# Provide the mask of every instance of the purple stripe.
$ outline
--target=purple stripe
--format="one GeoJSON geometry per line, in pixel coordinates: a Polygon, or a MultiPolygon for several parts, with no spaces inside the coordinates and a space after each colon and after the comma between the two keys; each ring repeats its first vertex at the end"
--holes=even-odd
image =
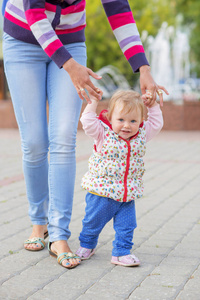
{"type": "Polygon", "coordinates": [[[68,29],[75,28],[79,26],[84,25],[86,21],[86,18],[85,13],[84,13],[80,20],[78,22],[71,25],[64,24],[62,25],[58,25],[56,29],[58,28],[61,29],[68,29]]]}
{"type": "Polygon", "coordinates": [[[38,41],[42,46],[46,41],[50,40],[54,35],[55,37],[55,31],[52,30],[44,34],[39,38],[38,37],[38,41]]]}
{"type": "Polygon", "coordinates": [[[133,36],[126,38],[119,42],[120,48],[122,48],[128,44],[132,42],[139,41],[140,43],[141,39],[140,41],[140,36],[138,35],[134,35],[136,36],[133,36]]]}
{"type": "Polygon", "coordinates": [[[112,1],[106,2],[103,0],[102,0],[102,2],[103,6],[107,16],[108,17],[118,14],[128,12],[132,11],[131,10],[129,4],[127,1],[112,1]]]}
{"type": "Polygon", "coordinates": [[[56,63],[59,68],[61,68],[65,62],[71,58],[72,57],[70,53],[68,52],[64,46],[60,48],[51,56],[51,59],[56,63]]]}
{"type": "Polygon", "coordinates": [[[38,45],[38,43],[35,38],[31,31],[28,30],[17,25],[9,20],[5,18],[4,19],[4,31],[8,34],[16,39],[20,40],[24,42],[38,45]]]}
{"type": "Polygon", "coordinates": [[[145,53],[139,53],[131,57],[128,61],[130,64],[134,72],[139,72],[139,68],[144,65],[149,65],[149,64],[145,55],[145,53]]]}
{"type": "MultiPolygon", "coordinates": [[[[19,26],[5,18],[4,19],[4,31],[11,36],[19,40],[29,43],[37,45],[39,45],[39,44],[34,36],[31,31],[23,28],[19,26]]],[[[57,32],[59,38],[63,44],[63,45],[68,44],[79,42],[85,42],[85,36],[84,31],[85,33],[85,28],[75,32],[66,34],[62,34],[62,30],[61,32],[57,32]]]]}
{"type": "Polygon", "coordinates": [[[23,0],[24,8],[25,12],[26,11],[30,9],[41,8],[45,8],[45,1],[32,0],[30,1],[31,0],[27,1],[23,0]]]}
{"type": "Polygon", "coordinates": [[[115,2],[117,0],[101,0],[102,3],[105,4],[103,3],[115,2]]]}
{"type": "Polygon", "coordinates": [[[85,28],[82,29],[76,32],[65,34],[58,34],[58,30],[57,33],[59,38],[63,44],[64,45],[65,45],[78,42],[85,42],[85,28]]]}
{"type": "Polygon", "coordinates": [[[65,1],[69,4],[71,4],[77,0],[67,0],[65,1]]]}
{"type": "Polygon", "coordinates": [[[9,2],[8,1],[7,7],[9,10],[19,16],[25,20],[26,20],[25,13],[21,10],[15,6],[13,5],[9,2]]]}

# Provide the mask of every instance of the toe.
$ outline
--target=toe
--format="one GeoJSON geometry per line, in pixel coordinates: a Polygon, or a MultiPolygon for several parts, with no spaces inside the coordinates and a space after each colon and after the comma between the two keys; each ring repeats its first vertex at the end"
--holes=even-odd
{"type": "Polygon", "coordinates": [[[70,268],[72,266],[70,262],[68,260],[64,260],[62,263],[63,266],[67,268],[70,268]]]}
{"type": "Polygon", "coordinates": [[[70,258],[69,263],[74,266],[75,266],[79,264],[80,264],[80,259],[73,259],[75,258],[71,259],[70,258]]]}
{"type": "Polygon", "coordinates": [[[36,243],[32,243],[28,244],[24,244],[24,248],[26,249],[37,250],[41,248],[41,245],[39,243],[35,244],[36,243]]]}
{"type": "Polygon", "coordinates": [[[68,260],[64,260],[62,263],[63,266],[67,268],[71,268],[76,266],[81,263],[80,259],[70,259],[68,260]]]}

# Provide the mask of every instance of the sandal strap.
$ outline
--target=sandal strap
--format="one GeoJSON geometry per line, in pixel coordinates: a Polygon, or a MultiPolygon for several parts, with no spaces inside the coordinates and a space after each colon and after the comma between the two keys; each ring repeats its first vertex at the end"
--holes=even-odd
{"type": "Polygon", "coordinates": [[[37,244],[38,243],[44,248],[46,244],[44,240],[44,239],[36,237],[32,237],[34,238],[28,239],[23,243],[26,244],[37,244]]]}
{"type": "Polygon", "coordinates": [[[47,230],[45,233],[44,231],[44,239],[46,239],[49,235],[47,230]]]}
{"type": "Polygon", "coordinates": [[[62,264],[63,260],[67,260],[75,258],[73,259],[77,259],[76,258],[80,259],[80,257],[70,252],[64,252],[57,256],[57,260],[59,264],[62,264]]]}

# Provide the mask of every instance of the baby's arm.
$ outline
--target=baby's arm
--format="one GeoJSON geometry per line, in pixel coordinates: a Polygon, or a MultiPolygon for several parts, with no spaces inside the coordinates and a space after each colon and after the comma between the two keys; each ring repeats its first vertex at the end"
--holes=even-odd
{"type": "Polygon", "coordinates": [[[161,109],[159,104],[155,102],[155,104],[149,108],[147,108],[148,110],[148,118],[146,122],[146,139],[147,143],[149,141],[160,132],[163,126],[163,118],[161,109]]]}
{"type": "Polygon", "coordinates": [[[104,128],[102,124],[100,122],[97,116],[96,111],[98,104],[98,102],[94,100],[90,100],[93,101],[89,104],[87,104],[87,105],[83,112],[80,120],[81,122],[86,135],[90,136],[91,137],[95,140],[96,148],[97,146],[97,151],[100,151],[104,140],[104,128]]]}
{"type": "MultiPolygon", "coordinates": [[[[147,105],[146,104],[148,111],[148,118],[146,122],[146,139],[147,143],[149,141],[155,136],[159,133],[163,126],[163,119],[162,112],[160,108],[160,105],[156,102],[150,107],[147,105]]],[[[144,100],[148,99],[149,95],[148,93],[142,96],[145,105],[146,101],[144,100]]]]}

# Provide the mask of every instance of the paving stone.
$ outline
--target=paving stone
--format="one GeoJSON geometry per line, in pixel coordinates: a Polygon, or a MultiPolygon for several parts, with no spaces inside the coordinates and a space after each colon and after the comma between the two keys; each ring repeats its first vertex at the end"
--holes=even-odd
{"type": "Polygon", "coordinates": [[[178,295],[176,298],[176,300],[189,300],[187,299],[193,300],[197,300],[199,299],[200,291],[200,284],[199,286],[200,278],[200,267],[198,267],[198,269],[192,274],[182,290],[178,295]]]}
{"type": "Polygon", "coordinates": [[[174,299],[173,296],[177,293],[177,289],[173,287],[169,286],[164,286],[154,285],[153,287],[150,285],[144,287],[143,286],[138,288],[130,295],[128,299],[133,300],[169,300],[174,299]]]}
{"type": "MultiPolygon", "coordinates": [[[[31,233],[31,224],[27,214],[28,206],[24,181],[22,175],[21,153],[18,130],[0,130],[0,183],[6,182],[9,184],[0,185],[0,240],[1,244],[0,261],[0,299],[23,300],[28,299],[34,300],[38,299],[51,300],[59,299],[75,300],[105,299],[168,300],[198,300],[200,292],[199,288],[200,272],[200,245],[199,241],[200,229],[200,219],[199,215],[200,205],[199,199],[200,189],[200,141],[198,132],[162,132],[149,144],[145,160],[147,172],[144,177],[145,185],[144,197],[136,201],[137,220],[138,226],[134,234],[134,246],[132,251],[141,261],[141,266],[137,268],[126,268],[111,264],[112,242],[114,238],[114,229],[110,221],[100,235],[95,255],[90,260],[82,262],[80,266],[71,270],[67,270],[59,266],[55,258],[50,257],[47,248],[34,254],[23,249],[23,242],[31,233]]],[[[85,198],[86,192],[80,187],[81,179],[88,167],[88,159],[91,153],[93,141],[79,130],[77,142],[77,172],[72,220],[70,226],[72,234],[68,243],[74,252],[79,246],[78,237],[82,227],[82,220],[85,209],[85,198]]]]}

